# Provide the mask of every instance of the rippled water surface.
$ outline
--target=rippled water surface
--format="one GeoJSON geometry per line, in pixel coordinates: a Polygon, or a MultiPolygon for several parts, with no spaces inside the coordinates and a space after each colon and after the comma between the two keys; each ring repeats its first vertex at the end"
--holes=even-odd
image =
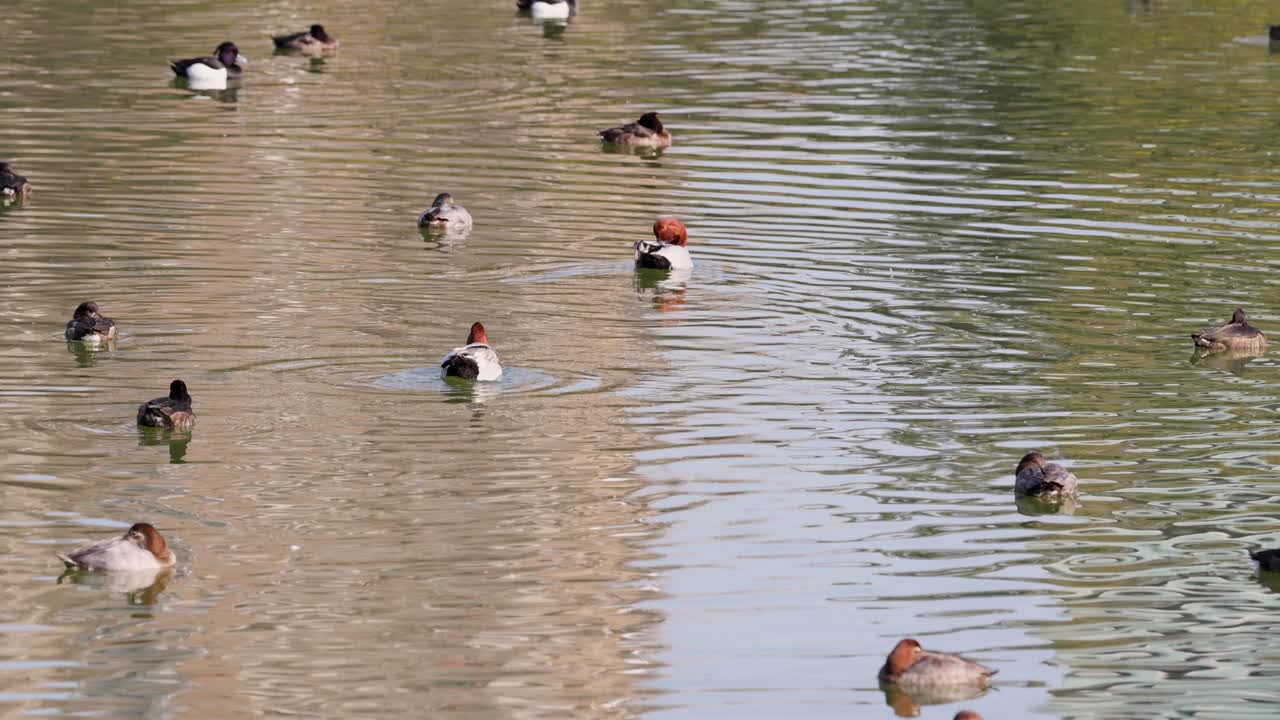
{"type": "Polygon", "coordinates": [[[1193,358],[1188,334],[1242,306],[1262,329],[1280,333],[1280,182],[1275,173],[1280,62],[1263,41],[1268,3],[1177,0],[796,2],[587,0],[568,25],[540,25],[502,0],[479,2],[262,3],[161,0],[92,5],[60,1],[10,4],[0,16],[0,154],[34,182],[34,197],[0,214],[0,714],[135,717],[777,718],[950,718],[962,707],[996,718],[1276,718],[1280,703],[1280,579],[1258,575],[1245,550],[1280,544],[1280,363],[1193,358]],[[999,668],[995,689],[974,699],[886,694],[875,679],[886,652],[904,635],[999,668]],[[53,555],[146,519],[161,528],[180,557],[176,570],[154,578],[64,577],[53,555]],[[1064,461],[1082,477],[1080,506],[1056,513],[1013,501],[1012,466],[1031,448],[1064,461]],[[631,271],[630,247],[661,213],[685,219],[697,267],[688,279],[631,271]],[[508,373],[488,386],[441,382],[435,363],[482,319],[508,373]],[[166,60],[206,53],[229,38],[251,59],[243,82],[199,93],[172,83],[166,60]],[[200,423],[189,436],[139,432],[133,410],[179,376],[189,383],[200,423]],[[661,155],[603,152],[593,132],[659,109],[677,140],[661,155]],[[90,353],[60,340],[72,308],[93,298],[123,329],[115,348],[90,353]],[[320,21],[344,43],[329,59],[271,55],[268,36],[320,21]],[[477,218],[468,237],[423,236],[413,219],[446,189],[477,218]]]}

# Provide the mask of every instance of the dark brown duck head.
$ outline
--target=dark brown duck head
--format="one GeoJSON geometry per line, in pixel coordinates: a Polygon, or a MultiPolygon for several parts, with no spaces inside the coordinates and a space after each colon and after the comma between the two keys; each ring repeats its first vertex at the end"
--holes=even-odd
{"type": "Polygon", "coordinates": [[[192,398],[188,393],[187,387],[184,381],[180,380],[172,380],[169,392],[169,399],[179,402],[190,404],[192,398]]]}
{"type": "Polygon", "coordinates": [[[80,303],[75,310],[73,317],[76,319],[86,319],[98,317],[99,313],[99,308],[94,301],[80,303]]]}
{"type": "Polygon", "coordinates": [[[316,39],[327,43],[332,41],[332,39],[327,33],[321,24],[312,24],[309,29],[309,34],[316,39]]]}
{"type": "Polygon", "coordinates": [[[1048,463],[1047,459],[1039,452],[1033,452],[1025,455],[1018,464],[1015,475],[1021,474],[1023,470],[1029,467],[1037,467],[1041,468],[1045,467],[1048,463]]]}
{"type": "Polygon", "coordinates": [[[657,133],[663,133],[664,127],[660,120],[657,112],[646,112],[638,119],[638,124],[657,133]]]}
{"type": "Polygon", "coordinates": [[[1231,320],[1231,324],[1237,324],[1242,325],[1247,324],[1244,312],[1241,308],[1237,308],[1233,313],[1231,320]]]}
{"type": "Polygon", "coordinates": [[[238,71],[241,70],[241,65],[247,64],[247,60],[241,54],[234,42],[226,41],[217,46],[214,53],[215,58],[230,70],[238,71]]]}
{"type": "Polygon", "coordinates": [[[433,209],[453,204],[453,196],[449,193],[445,192],[437,195],[432,204],[433,209]]]}

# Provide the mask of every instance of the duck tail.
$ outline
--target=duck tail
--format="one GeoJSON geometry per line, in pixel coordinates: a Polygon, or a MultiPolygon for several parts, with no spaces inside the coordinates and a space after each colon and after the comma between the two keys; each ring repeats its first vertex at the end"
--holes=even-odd
{"type": "Polygon", "coordinates": [[[475,360],[460,353],[449,356],[442,364],[446,376],[453,376],[471,380],[477,379],[479,374],[479,365],[475,360]]]}
{"type": "Polygon", "coordinates": [[[78,567],[78,564],[68,556],[59,553],[55,553],[56,557],[64,563],[67,568],[74,568],[78,567]]]}

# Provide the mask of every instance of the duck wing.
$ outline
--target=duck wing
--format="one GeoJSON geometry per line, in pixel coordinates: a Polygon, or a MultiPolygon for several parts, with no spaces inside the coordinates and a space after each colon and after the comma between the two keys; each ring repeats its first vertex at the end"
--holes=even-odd
{"type": "Polygon", "coordinates": [[[605,141],[612,142],[616,142],[628,136],[635,137],[649,137],[655,134],[652,131],[636,122],[626,124],[606,129],[599,132],[599,134],[605,141]]]}
{"type": "Polygon", "coordinates": [[[171,61],[170,66],[174,73],[180,77],[186,77],[189,68],[193,65],[202,64],[214,69],[219,69],[225,66],[215,57],[201,57],[171,61]]]}
{"type": "Polygon", "coordinates": [[[998,671],[954,655],[925,651],[923,655],[900,676],[898,683],[925,685],[943,685],[984,684],[989,683],[989,678],[998,671]]]}
{"type": "Polygon", "coordinates": [[[163,397],[148,401],[140,405],[137,414],[137,423],[145,426],[169,428],[185,426],[193,422],[194,415],[188,403],[176,401],[168,397],[163,397]]]}
{"type": "Polygon", "coordinates": [[[299,45],[307,44],[315,40],[311,38],[309,30],[303,32],[295,33],[278,36],[272,36],[273,42],[277,48],[285,49],[299,45]]]}

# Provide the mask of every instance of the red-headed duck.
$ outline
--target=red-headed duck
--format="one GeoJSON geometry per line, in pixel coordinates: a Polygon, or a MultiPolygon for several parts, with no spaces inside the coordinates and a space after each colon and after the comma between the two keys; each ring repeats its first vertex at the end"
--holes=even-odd
{"type": "Polygon", "coordinates": [[[117,326],[113,320],[100,314],[97,304],[93,302],[83,302],[74,311],[73,318],[66,324],[65,337],[67,341],[78,341],[90,343],[97,343],[103,340],[114,340],[117,336],[117,326]]]}
{"type": "Polygon", "coordinates": [[[1062,466],[1054,463],[1049,463],[1043,455],[1033,451],[1022,458],[1015,472],[1015,493],[1022,495],[1051,498],[1076,496],[1077,492],[1077,477],[1062,466]]]}
{"type": "Polygon", "coordinates": [[[983,720],[982,716],[977,712],[969,710],[962,710],[953,717],[953,720],[983,720]]]}
{"type": "Polygon", "coordinates": [[[672,142],[671,134],[664,127],[656,112],[646,112],[635,122],[606,129],[599,132],[600,136],[605,143],[620,145],[628,145],[640,147],[663,148],[670,146],[672,142]]]}
{"type": "Polygon", "coordinates": [[[693,265],[687,246],[687,230],[681,221],[673,217],[659,217],[652,228],[656,240],[642,240],[635,243],[635,262],[637,268],[673,270],[691,269],[693,265]]]}
{"type": "Polygon", "coordinates": [[[1266,340],[1263,333],[1248,323],[1242,309],[1237,308],[1228,323],[1209,327],[1191,336],[1195,345],[1210,352],[1229,350],[1244,353],[1260,354],[1266,350],[1266,340]]]}
{"type": "Polygon", "coordinates": [[[418,221],[418,226],[451,232],[469,230],[473,223],[471,214],[464,207],[454,204],[453,197],[450,193],[440,193],[434,200],[432,206],[420,215],[418,221]]]}
{"type": "Polygon", "coordinates": [[[26,177],[14,173],[9,162],[0,162],[0,196],[7,198],[25,198],[30,195],[32,188],[26,177]]]}
{"type": "Polygon", "coordinates": [[[307,31],[271,37],[277,50],[288,51],[292,50],[312,53],[329,52],[336,50],[339,44],[338,40],[327,33],[322,25],[313,23],[307,31]]]}
{"type": "Polygon", "coordinates": [[[1260,551],[1250,551],[1250,555],[1252,559],[1258,562],[1260,570],[1271,572],[1280,572],[1280,548],[1260,551]]]}
{"type": "Polygon", "coordinates": [[[136,523],[123,535],[98,542],[78,549],[66,555],[58,554],[58,558],[69,568],[99,571],[119,571],[152,570],[173,566],[177,560],[160,533],[149,523],[136,523]]]}
{"type": "Polygon", "coordinates": [[[225,83],[228,77],[239,77],[242,73],[242,65],[247,64],[247,60],[240,54],[237,46],[230,41],[222,43],[216,47],[213,56],[209,56],[171,61],[170,66],[176,76],[200,83],[218,84],[225,83]]]}
{"type": "Polygon", "coordinates": [[[184,430],[193,427],[196,420],[192,405],[192,399],[183,380],[175,380],[171,382],[169,396],[154,399],[140,405],[137,414],[137,424],[144,426],[184,430]]]}
{"type": "Polygon", "coordinates": [[[451,350],[441,361],[442,376],[447,377],[451,376],[471,380],[488,381],[500,379],[502,371],[497,354],[491,347],[483,324],[477,322],[472,325],[465,345],[451,350]]]}
{"type": "Polygon", "coordinates": [[[997,671],[954,655],[924,650],[916,640],[908,638],[900,641],[888,656],[879,673],[879,679],[884,682],[891,682],[903,686],[965,685],[989,686],[991,678],[997,671]]]}

